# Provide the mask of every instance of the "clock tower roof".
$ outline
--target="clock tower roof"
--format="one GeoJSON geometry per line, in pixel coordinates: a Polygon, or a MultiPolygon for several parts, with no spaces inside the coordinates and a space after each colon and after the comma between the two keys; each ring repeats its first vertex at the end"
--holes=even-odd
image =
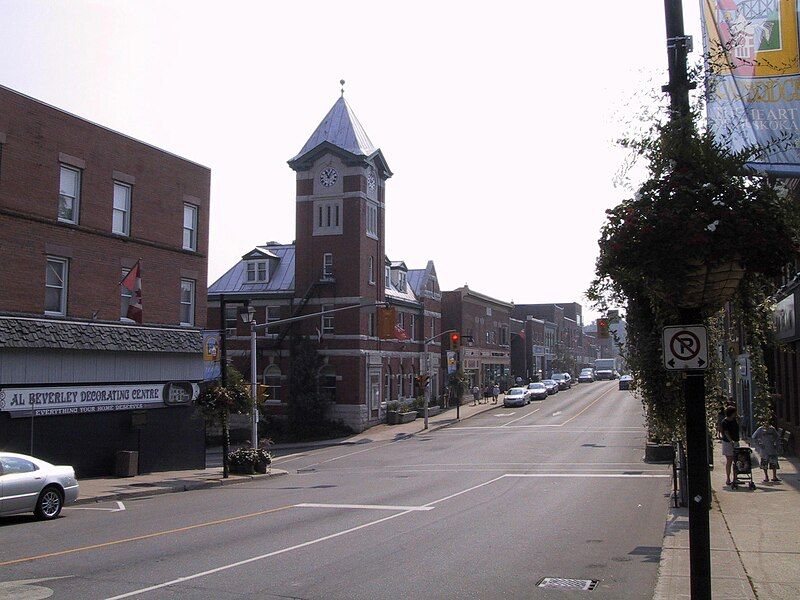
{"type": "Polygon", "coordinates": [[[373,145],[366,132],[346,100],[341,95],[297,155],[288,161],[289,166],[295,170],[301,170],[307,167],[326,150],[342,155],[345,159],[356,162],[360,162],[377,158],[384,172],[384,177],[390,177],[391,173],[380,150],[373,145]]]}

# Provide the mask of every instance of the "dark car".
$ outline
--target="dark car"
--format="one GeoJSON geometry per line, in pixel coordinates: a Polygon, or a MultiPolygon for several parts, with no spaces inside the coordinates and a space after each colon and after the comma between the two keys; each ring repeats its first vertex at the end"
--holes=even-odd
{"type": "Polygon", "coordinates": [[[551,379],[546,379],[541,382],[546,386],[549,395],[555,394],[560,390],[557,382],[551,379]]]}
{"type": "Polygon", "coordinates": [[[567,373],[555,373],[550,377],[559,384],[559,390],[565,390],[571,388],[572,384],[572,380],[571,376],[567,373]]]}
{"type": "Polygon", "coordinates": [[[622,375],[619,380],[619,390],[630,390],[633,385],[634,381],[632,375],[622,375]]]}

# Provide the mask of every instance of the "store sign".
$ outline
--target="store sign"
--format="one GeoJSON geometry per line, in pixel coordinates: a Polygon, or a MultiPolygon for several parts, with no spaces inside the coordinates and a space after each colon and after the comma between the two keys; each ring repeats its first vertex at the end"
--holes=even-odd
{"type": "Polygon", "coordinates": [[[46,416],[80,414],[125,410],[137,410],[187,404],[197,397],[199,390],[198,386],[189,382],[174,382],[166,384],[115,385],[42,387],[0,388],[0,411],[9,412],[12,417],[46,416]]]}

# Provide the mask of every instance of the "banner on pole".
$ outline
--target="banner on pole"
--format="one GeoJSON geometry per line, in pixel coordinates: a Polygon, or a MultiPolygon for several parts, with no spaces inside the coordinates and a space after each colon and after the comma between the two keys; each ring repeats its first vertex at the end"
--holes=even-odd
{"type": "Polygon", "coordinates": [[[718,141],[734,152],[756,145],[766,148],[764,155],[749,165],[757,171],[781,177],[800,177],[800,59],[798,49],[798,8],[795,0],[701,0],[703,37],[708,77],[707,102],[708,124],[718,141]],[[785,142],[775,144],[785,137],[785,142]]]}

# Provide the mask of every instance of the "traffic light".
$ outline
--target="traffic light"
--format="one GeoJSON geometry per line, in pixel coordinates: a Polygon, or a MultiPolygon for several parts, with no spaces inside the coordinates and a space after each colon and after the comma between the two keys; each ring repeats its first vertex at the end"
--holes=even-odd
{"type": "Polygon", "coordinates": [[[455,332],[450,334],[450,351],[456,351],[459,349],[461,337],[459,333],[455,332]]]}
{"type": "Polygon", "coordinates": [[[598,339],[607,339],[610,337],[609,328],[609,320],[606,318],[597,319],[597,335],[598,339]]]}

